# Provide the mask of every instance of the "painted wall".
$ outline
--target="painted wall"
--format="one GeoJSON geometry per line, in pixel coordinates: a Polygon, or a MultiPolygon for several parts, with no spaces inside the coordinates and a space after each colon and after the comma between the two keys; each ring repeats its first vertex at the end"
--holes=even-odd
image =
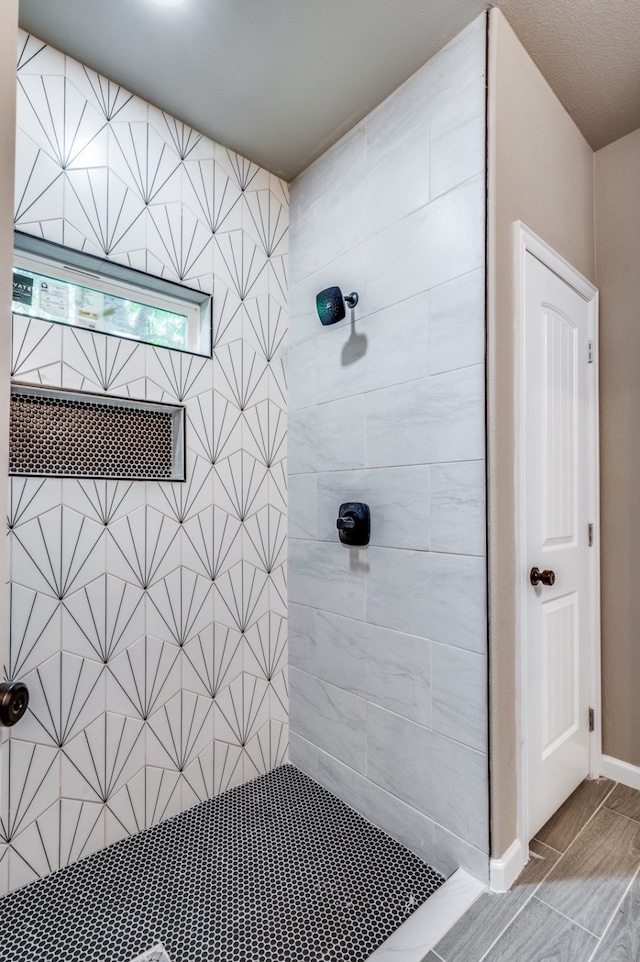
{"type": "Polygon", "coordinates": [[[285,519],[287,188],[283,182],[23,32],[19,37],[16,220],[18,229],[214,293],[214,358],[210,360],[23,317],[14,318],[13,372],[16,379],[132,397],[186,403],[188,474],[186,484],[12,478],[10,502],[10,641],[5,662],[7,677],[25,679],[31,691],[30,710],[3,749],[4,776],[0,826],[1,889],[13,889],[283,762],[287,751],[285,519]]]}
{"type": "Polygon", "coordinates": [[[291,760],[446,874],[461,864],[482,877],[487,871],[488,829],[486,710],[484,291],[485,199],[485,16],[480,17],[368,117],[294,181],[291,191],[292,258],[290,348],[290,541],[289,545],[291,760]],[[341,501],[364,500],[372,509],[371,546],[351,550],[338,542],[335,520],[341,501]],[[322,328],[315,310],[315,293],[333,284],[359,292],[360,301],[352,316],[331,328],[322,328]]]}
{"type": "Polygon", "coordinates": [[[637,439],[640,422],[640,399],[638,372],[640,368],[640,330],[638,324],[638,306],[640,302],[640,273],[637,268],[640,238],[640,130],[595,153],[596,243],[596,281],[600,290],[601,522],[603,719],[603,753],[633,765],[640,766],[640,747],[637,736],[640,724],[640,709],[637,695],[640,678],[640,658],[637,642],[637,628],[640,618],[640,600],[635,576],[640,534],[640,520],[636,508],[640,479],[640,462],[637,439]]]}
{"type": "Polygon", "coordinates": [[[519,219],[595,283],[594,242],[593,152],[497,8],[490,10],[489,77],[489,240],[488,385],[489,573],[491,729],[492,855],[499,859],[516,837],[515,579],[514,448],[514,315],[515,293],[513,223],[519,219]]]}

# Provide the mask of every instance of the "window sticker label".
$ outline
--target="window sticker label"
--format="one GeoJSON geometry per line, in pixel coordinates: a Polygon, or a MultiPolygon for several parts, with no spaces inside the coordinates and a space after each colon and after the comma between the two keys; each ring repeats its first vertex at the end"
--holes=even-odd
{"type": "Polygon", "coordinates": [[[59,282],[47,278],[41,280],[39,285],[40,305],[40,309],[61,318],[67,318],[69,314],[68,305],[68,287],[65,283],[59,282]]]}
{"type": "Polygon", "coordinates": [[[87,288],[79,287],[77,290],[78,297],[77,306],[77,317],[79,322],[85,324],[89,327],[94,328],[102,321],[104,309],[104,295],[100,292],[87,288]]]}
{"type": "Polygon", "coordinates": [[[13,289],[12,298],[13,302],[25,304],[31,306],[33,299],[33,278],[23,274],[13,271],[13,289]]]}

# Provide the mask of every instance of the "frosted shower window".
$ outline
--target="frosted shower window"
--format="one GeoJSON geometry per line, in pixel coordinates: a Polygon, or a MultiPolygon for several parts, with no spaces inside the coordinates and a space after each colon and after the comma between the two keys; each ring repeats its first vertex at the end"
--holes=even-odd
{"type": "Polygon", "coordinates": [[[19,250],[17,244],[14,259],[12,309],[13,313],[88,329],[190,353],[210,354],[209,296],[117,265],[50,245],[51,257],[44,242],[39,244],[40,250],[19,250]],[[102,274],[107,268],[109,276],[102,274]]]}

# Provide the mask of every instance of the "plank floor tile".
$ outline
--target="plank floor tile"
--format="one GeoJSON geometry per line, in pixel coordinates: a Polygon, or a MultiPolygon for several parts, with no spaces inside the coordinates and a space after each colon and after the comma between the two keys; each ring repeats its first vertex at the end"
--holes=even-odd
{"type": "Polygon", "coordinates": [[[592,962],[634,962],[640,958],[640,877],[636,876],[635,880],[614,917],[610,927],[606,932],[592,962]]]}
{"type": "Polygon", "coordinates": [[[534,896],[503,934],[486,957],[485,962],[587,962],[598,941],[589,933],[541,902],[534,896]]]}
{"type": "Polygon", "coordinates": [[[565,852],[569,846],[615,786],[615,782],[603,777],[596,779],[587,779],[581,783],[568,799],[536,835],[537,839],[560,852],[565,852]]]}
{"type": "Polygon", "coordinates": [[[635,820],[640,821],[640,791],[618,784],[607,798],[605,803],[606,807],[635,820]]]}
{"type": "Polygon", "coordinates": [[[435,947],[436,952],[446,962],[478,962],[532,894],[560,857],[558,853],[534,840],[530,847],[533,856],[510,891],[504,894],[483,894],[435,947]]]}
{"type": "Polygon", "coordinates": [[[596,935],[602,935],[614,911],[640,864],[640,823],[602,807],[596,814],[569,850],[553,869],[536,893],[539,899],[596,935]]]}

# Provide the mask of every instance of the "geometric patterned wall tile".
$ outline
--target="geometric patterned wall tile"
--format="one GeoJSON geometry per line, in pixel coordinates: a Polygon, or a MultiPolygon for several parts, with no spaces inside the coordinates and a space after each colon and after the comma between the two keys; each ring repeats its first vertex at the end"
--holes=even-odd
{"type": "Polygon", "coordinates": [[[233,516],[219,508],[209,507],[185,523],[183,528],[182,555],[183,565],[207,577],[211,580],[216,580],[223,573],[242,559],[242,523],[233,516]]]}
{"type": "Polygon", "coordinates": [[[145,829],[145,767],[137,772],[117,791],[113,794],[105,806],[105,816],[106,844],[110,845],[128,836],[136,834],[145,829]]]}
{"type": "Polygon", "coordinates": [[[244,654],[244,669],[251,674],[257,675],[270,682],[285,665],[287,660],[287,621],[270,611],[247,630],[245,635],[244,654]]]}
{"type": "Polygon", "coordinates": [[[205,223],[211,234],[223,230],[227,231],[242,228],[242,206],[240,202],[242,193],[236,182],[212,159],[204,160],[189,160],[184,164],[183,201],[190,210],[205,223]]]}
{"type": "Polygon", "coordinates": [[[270,697],[269,714],[272,719],[283,722],[288,723],[289,719],[289,713],[288,708],[289,704],[288,689],[288,669],[285,667],[274,676],[273,676],[270,682],[270,697]]]}
{"type": "Polygon", "coordinates": [[[270,294],[285,306],[286,306],[288,298],[288,255],[271,257],[268,264],[268,289],[270,294]]]}
{"type": "Polygon", "coordinates": [[[269,369],[268,390],[270,399],[284,410],[287,410],[288,387],[287,386],[287,358],[275,358],[269,365],[269,369]]]}
{"type": "Polygon", "coordinates": [[[146,231],[145,206],[138,196],[130,190],[122,180],[105,167],[92,168],[66,172],[65,207],[65,222],[86,238],[85,249],[103,257],[112,256],[116,258],[126,251],[139,249],[145,246],[146,231]]]}
{"type": "Polygon", "coordinates": [[[262,189],[269,186],[270,175],[267,171],[246,158],[220,145],[216,145],[216,158],[220,163],[232,176],[242,191],[262,189]]]}
{"type": "Polygon", "coordinates": [[[0,844],[0,898],[9,892],[9,857],[10,849],[8,845],[4,844],[0,844]]]}
{"type": "Polygon", "coordinates": [[[9,842],[52,805],[59,797],[60,781],[59,753],[56,748],[32,743],[12,737],[3,745],[1,754],[2,774],[0,781],[1,800],[0,819],[0,841],[9,842]]]}
{"type": "Polygon", "coordinates": [[[96,803],[60,799],[25,830],[12,840],[10,865],[11,887],[16,889],[93,853],[104,846],[104,806],[96,803]]]}
{"type": "Polygon", "coordinates": [[[146,502],[150,505],[173,518],[181,524],[194,514],[205,509],[211,505],[212,495],[211,485],[212,473],[212,466],[208,459],[198,457],[187,451],[187,481],[174,483],[160,482],[151,482],[147,484],[146,502]]]}
{"type": "Polygon", "coordinates": [[[268,362],[287,353],[287,317],[285,308],[270,295],[260,297],[247,299],[244,303],[245,314],[244,319],[243,334],[244,338],[251,347],[262,354],[268,362]]]}
{"type": "Polygon", "coordinates": [[[12,314],[12,363],[11,376],[16,379],[34,383],[53,384],[61,384],[62,338],[62,325],[14,314],[12,314]]]}
{"type": "Polygon", "coordinates": [[[145,103],[121,87],[74,60],[67,58],[65,73],[70,81],[91,106],[99,110],[106,121],[114,121],[117,117],[120,121],[145,120],[147,116],[147,107],[145,103]]]}
{"type": "Polygon", "coordinates": [[[246,450],[269,467],[286,456],[286,440],[287,418],[286,413],[272,401],[266,400],[247,409],[243,416],[244,426],[243,437],[246,450]]]}
{"type": "Polygon", "coordinates": [[[183,807],[186,808],[213,797],[243,782],[242,750],[239,746],[216,741],[215,744],[195,758],[186,768],[183,774],[183,807]]]}
{"type": "Polygon", "coordinates": [[[139,588],[109,575],[104,575],[66,598],[63,604],[63,633],[65,649],[87,658],[96,659],[106,664],[123,650],[135,642],[144,632],[144,592],[139,588]]]}
{"type": "Polygon", "coordinates": [[[63,386],[79,390],[120,394],[125,385],[141,381],[145,373],[145,360],[143,346],[139,343],[122,338],[108,337],[88,331],[63,326],[63,386]]]}
{"type": "Polygon", "coordinates": [[[242,301],[235,290],[231,290],[226,286],[216,279],[215,292],[213,303],[213,344],[214,350],[222,345],[230,343],[243,337],[243,322],[242,301]]]}
{"type": "Polygon", "coordinates": [[[64,207],[64,175],[61,166],[44,151],[41,146],[23,131],[18,128],[16,137],[15,227],[24,231],[30,222],[50,222],[62,219],[64,207]]]}
{"type": "Polygon", "coordinates": [[[184,567],[180,566],[163,579],[155,583],[148,591],[147,620],[147,630],[157,637],[181,646],[192,637],[202,631],[213,622],[213,595],[211,581],[184,567]]]}
{"type": "Polygon", "coordinates": [[[269,189],[246,192],[244,196],[245,215],[243,219],[243,225],[247,233],[262,249],[268,257],[279,256],[288,252],[288,211],[269,189]]]}
{"type": "Polygon", "coordinates": [[[23,585],[53,596],[61,600],[82,584],[90,582],[104,571],[104,545],[102,541],[104,529],[86,517],[69,508],[60,506],[15,529],[12,563],[13,580],[23,585]]]}
{"type": "Polygon", "coordinates": [[[207,358],[152,347],[146,349],[147,396],[149,400],[163,401],[167,403],[181,403],[191,397],[211,389],[211,363],[207,358]]]}
{"type": "Polygon", "coordinates": [[[107,564],[109,572],[126,580],[131,581],[146,589],[152,582],[161,578],[180,563],[179,554],[176,558],[176,548],[179,544],[179,525],[173,520],[150,507],[145,506],[111,525],[108,529],[109,537],[107,547],[107,564]]]}
{"type": "Polygon", "coordinates": [[[149,828],[179,813],[182,808],[182,780],[177,772],[167,769],[154,767],[147,765],[145,769],[145,806],[146,820],[145,827],[149,828]]]}
{"type": "Polygon", "coordinates": [[[252,736],[266,723],[269,717],[268,683],[262,679],[243,673],[219,694],[215,702],[215,740],[227,741],[244,747],[252,736]]]}
{"type": "Polygon", "coordinates": [[[63,503],[80,510],[91,519],[104,526],[108,525],[131,513],[145,504],[145,485],[139,482],[90,479],[83,480],[71,479],[64,479],[62,483],[63,487],[63,503]]]}
{"type": "Polygon", "coordinates": [[[243,542],[244,548],[244,558],[269,573],[285,560],[286,556],[287,523],[285,514],[270,506],[261,509],[246,519],[244,523],[245,537],[243,542]]]}
{"type": "Polygon", "coordinates": [[[180,202],[148,207],[148,224],[147,247],[163,266],[162,276],[195,288],[198,277],[210,278],[213,272],[213,237],[207,226],[185,207],[180,202]]]}
{"type": "Polygon", "coordinates": [[[215,235],[216,247],[214,259],[216,274],[220,274],[222,282],[229,288],[234,290],[243,301],[250,295],[255,297],[268,292],[268,274],[266,270],[268,259],[266,253],[249,238],[244,231],[236,230],[215,235]]]}
{"type": "Polygon", "coordinates": [[[278,462],[269,469],[269,476],[268,501],[276,508],[286,514],[287,510],[288,494],[287,461],[285,460],[278,462]]]}
{"type": "Polygon", "coordinates": [[[230,344],[220,346],[216,351],[214,358],[214,377],[217,388],[242,411],[250,404],[255,404],[267,398],[268,384],[268,363],[265,358],[241,341],[235,341],[230,344]]]}
{"type": "Polygon", "coordinates": [[[121,122],[117,120],[111,124],[111,155],[109,161],[110,167],[145,206],[154,203],[169,203],[181,200],[180,158],[175,150],[171,148],[154,127],[145,122],[121,122]]]}
{"type": "Polygon", "coordinates": [[[65,54],[45,44],[38,39],[24,31],[19,30],[19,38],[17,60],[17,72],[22,75],[33,73],[39,75],[43,74],[60,75],[65,75],[65,54]]]}
{"type": "Polygon", "coordinates": [[[244,633],[248,627],[264,615],[268,608],[267,574],[254,566],[242,561],[223,574],[215,583],[216,591],[216,616],[218,620],[244,633]]]}
{"type": "Polygon", "coordinates": [[[182,684],[184,689],[213,699],[242,672],[243,664],[242,634],[221,624],[216,623],[204,633],[193,638],[185,644],[182,653],[182,684]]]}
{"type": "Polygon", "coordinates": [[[61,747],[80,730],[106,710],[104,667],[97,662],[62,651],[41,664],[24,679],[30,691],[29,709],[21,724],[20,736],[25,739],[61,747]]]}
{"type": "Polygon", "coordinates": [[[60,650],[61,638],[60,607],[58,601],[40,593],[34,592],[17,584],[10,583],[7,587],[7,599],[6,610],[9,627],[7,635],[5,674],[8,681],[17,680],[60,650]]]}
{"type": "Polygon", "coordinates": [[[8,526],[10,530],[60,505],[61,499],[61,482],[57,479],[44,478],[12,477],[9,481],[9,493],[8,526]]]}
{"type": "Polygon", "coordinates": [[[278,614],[284,618],[288,616],[287,566],[286,562],[275,569],[269,574],[269,608],[276,614],[278,614]]]}
{"type": "Polygon", "coordinates": [[[144,766],[144,724],[141,720],[106,712],[64,746],[62,754],[62,793],[64,797],[93,801],[106,802],[144,766]]]}
{"type": "Polygon", "coordinates": [[[178,658],[179,654],[174,645],[146,636],[128,648],[109,663],[107,683],[107,703],[109,710],[128,715],[133,714],[145,720],[180,689],[180,667],[178,658]]]}
{"type": "Polygon", "coordinates": [[[147,763],[163,768],[172,768],[181,773],[191,761],[213,742],[212,703],[210,699],[187,691],[181,691],[149,718],[147,725],[148,729],[147,746],[147,763]]]}
{"type": "Polygon", "coordinates": [[[217,484],[214,482],[214,496],[217,504],[237,517],[240,521],[244,521],[247,516],[268,504],[268,471],[262,463],[245,452],[238,452],[215,464],[215,473],[217,484]]]}
{"type": "Polygon", "coordinates": [[[241,414],[238,407],[217,391],[207,391],[192,399],[187,406],[188,432],[187,437],[188,448],[212,464],[216,464],[221,459],[229,456],[242,448],[241,414]]]}
{"type": "Polygon", "coordinates": [[[276,767],[281,765],[287,761],[288,747],[288,725],[278,721],[270,720],[249,740],[244,751],[244,780],[249,780],[257,777],[276,767]]]}

